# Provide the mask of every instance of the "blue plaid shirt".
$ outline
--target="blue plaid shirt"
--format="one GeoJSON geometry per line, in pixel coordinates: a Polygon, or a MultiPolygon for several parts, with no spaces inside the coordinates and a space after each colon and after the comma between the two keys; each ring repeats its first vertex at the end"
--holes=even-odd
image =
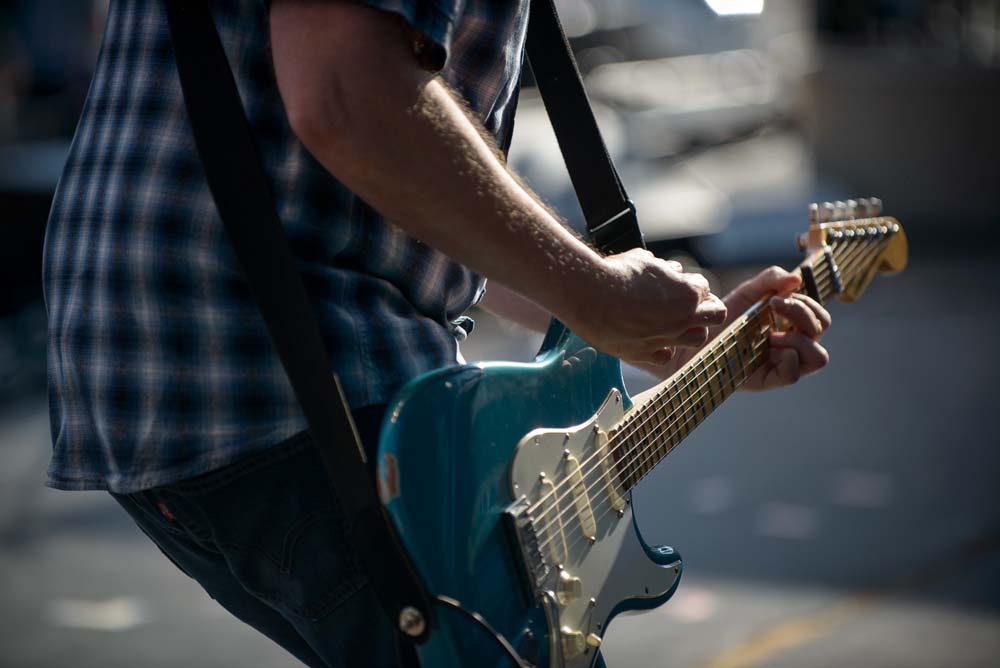
{"type": "MultiPolygon", "coordinates": [[[[104,489],[127,494],[212,470],[299,433],[307,426],[242,276],[208,190],[190,131],[161,3],[150,0],[116,0],[111,3],[99,61],[50,214],[44,256],[44,287],[49,319],[49,386],[54,452],[47,484],[61,489],[104,489]]],[[[353,407],[387,402],[402,384],[420,373],[457,361],[455,322],[482,291],[480,276],[411,237],[380,216],[321,167],[294,136],[279,97],[269,53],[268,1],[218,0],[212,11],[261,152],[287,235],[319,317],[334,365],[353,407]]],[[[425,36],[428,56],[436,56],[444,77],[503,143],[509,134],[521,66],[528,5],[522,0],[369,0],[370,5],[399,14],[425,36]]]]}

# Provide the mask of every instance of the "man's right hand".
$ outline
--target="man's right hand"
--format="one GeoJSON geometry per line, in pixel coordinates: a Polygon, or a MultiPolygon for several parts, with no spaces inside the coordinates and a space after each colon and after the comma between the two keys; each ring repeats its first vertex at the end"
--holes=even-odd
{"type": "Polygon", "coordinates": [[[647,250],[635,249],[604,258],[602,271],[595,275],[595,284],[575,286],[571,299],[577,304],[566,323],[576,333],[602,351],[630,362],[665,364],[671,359],[677,346],[699,348],[707,342],[710,327],[724,323],[727,313],[724,302],[711,292],[707,280],[700,274],[684,272],[679,262],[660,260],[647,250]]]}

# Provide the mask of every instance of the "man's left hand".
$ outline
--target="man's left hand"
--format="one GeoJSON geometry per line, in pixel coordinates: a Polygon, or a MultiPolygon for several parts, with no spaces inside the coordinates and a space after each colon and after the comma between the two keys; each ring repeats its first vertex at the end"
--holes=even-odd
{"type": "MultiPolygon", "coordinates": [[[[824,307],[808,296],[794,293],[801,283],[801,276],[772,265],[739,286],[724,299],[728,315],[726,322],[710,330],[710,339],[714,337],[755,303],[769,294],[774,294],[769,303],[775,314],[786,320],[787,328],[782,331],[772,332],[769,339],[770,349],[766,361],[740,388],[749,391],[759,391],[773,389],[795,383],[799,378],[817,371],[829,362],[829,354],[819,341],[831,323],[831,316],[824,307]]],[[[634,365],[664,380],[674,374],[696,351],[686,351],[675,355],[668,363],[660,365],[639,363],[634,365]]]]}
{"type": "Polygon", "coordinates": [[[774,313],[784,319],[788,326],[782,331],[775,331],[770,334],[770,348],[766,361],[741,387],[748,391],[769,390],[794,383],[800,378],[817,371],[829,362],[829,354],[819,341],[831,324],[831,316],[823,306],[808,296],[792,292],[801,284],[801,276],[772,266],[733,290],[725,299],[731,321],[741,315],[752,305],[769,294],[774,294],[768,302],[774,313]]]}

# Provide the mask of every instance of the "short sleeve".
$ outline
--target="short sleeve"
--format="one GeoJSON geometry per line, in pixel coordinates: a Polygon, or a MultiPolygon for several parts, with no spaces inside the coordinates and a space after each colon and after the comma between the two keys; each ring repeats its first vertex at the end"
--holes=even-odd
{"type": "Polygon", "coordinates": [[[447,60],[453,35],[464,8],[465,0],[364,0],[365,4],[379,10],[391,12],[401,16],[416,32],[413,47],[414,55],[425,69],[432,71],[438,71],[444,68],[447,60]]]}

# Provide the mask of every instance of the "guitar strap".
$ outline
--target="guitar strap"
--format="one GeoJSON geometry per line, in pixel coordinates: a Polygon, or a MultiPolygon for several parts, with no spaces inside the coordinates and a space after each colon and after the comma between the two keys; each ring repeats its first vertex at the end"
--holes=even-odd
{"type": "Polygon", "coordinates": [[[531,0],[526,46],[528,60],[551,123],[585,219],[587,231],[593,244],[604,253],[618,253],[637,247],[644,247],[644,241],[638,225],[635,207],[625,192],[622,182],[605,146],[571,49],[558,17],[553,0],[531,0]]]}
{"type": "MultiPolygon", "coordinates": [[[[433,623],[432,599],[406,554],[379,499],[346,399],[329,357],[320,328],[280,222],[266,174],[230,68],[206,0],[163,0],[183,95],[195,143],[216,207],[293,389],[307,419],[310,432],[349,523],[349,539],[383,608],[402,632],[418,643],[428,639],[433,623]]],[[[596,247],[607,253],[643,245],[632,206],[604,145],[552,0],[532,0],[526,47],[530,62],[596,247]]]]}
{"type": "Polygon", "coordinates": [[[430,598],[398,540],[378,496],[375,481],[366,466],[366,458],[339,381],[332,366],[313,307],[307,295],[280,222],[260,156],[206,0],[163,0],[188,116],[209,187],[223,223],[293,389],[307,419],[310,432],[349,523],[349,538],[369,581],[391,621],[416,642],[426,641],[433,617],[430,598]]]}

